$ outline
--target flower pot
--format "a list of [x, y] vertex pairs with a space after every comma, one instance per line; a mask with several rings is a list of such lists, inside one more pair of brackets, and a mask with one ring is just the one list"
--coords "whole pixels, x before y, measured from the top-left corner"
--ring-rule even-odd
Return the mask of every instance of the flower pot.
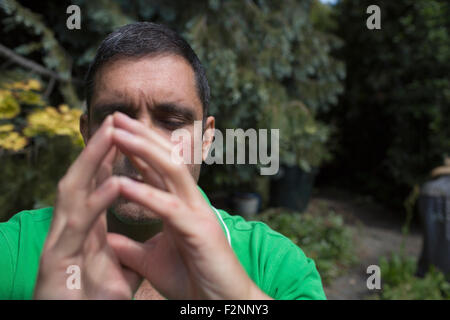
[[281, 165], [278, 174], [273, 177], [270, 184], [270, 206], [275, 207], [283, 207], [302, 212], [307, 208], [310, 199], [315, 178], [318, 171], [315, 167], [309, 173], [296, 166]]
[[233, 210], [233, 213], [240, 215], [247, 218], [253, 216], [257, 214], [260, 208], [261, 198], [258, 194], [254, 193], [234, 193], [231, 199], [231, 202]]

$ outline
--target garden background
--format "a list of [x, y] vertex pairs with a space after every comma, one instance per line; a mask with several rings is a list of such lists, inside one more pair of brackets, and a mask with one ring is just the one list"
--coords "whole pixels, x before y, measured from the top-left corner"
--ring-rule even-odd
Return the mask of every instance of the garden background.
[[[327, 295], [332, 298], [421, 299], [450, 299], [450, 286], [440, 271], [432, 269], [424, 278], [415, 277], [416, 263], [421, 244], [417, 208], [418, 188], [430, 178], [430, 171], [441, 164], [450, 149], [450, 4], [444, 0], [360, 1], [342, 0], [330, 5], [311, 0], [146, 1], [104, 0], [52, 1], [0, 0], [0, 221], [5, 221], [19, 211], [53, 205], [56, 184], [84, 145], [78, 130], [78, 118], [84, 110], [83, 78], [101, 40], [117, 27], [136, 21], [151, 21], [166, 24], [183, 35], [195, 50], [207, 71], [212, 93], [210, 112], [215, 116], [218, 128], [280, 128], [280, 150], [281, 172], [296, 172], [301, 180], [295, 180], [302, 203], [296, 208], [282, 208], [280, 196], [286, 190], [272, 177], [260, 176], [258, 165], [204, 165], [199, 183], [216, 202], [228, 206], [233, 195], [251, 192], [261, 195], [260, 213], [247, 218], [266, 221], [275, 229], [287, 235], [315, 260], [326, 285]], [[380, 250], [370, 253], [382, 269], [383, 289], [374, 292], [362, 291], [356, 296], [355, 282], [364, 282], [362, 267], [367, 267], [367, 256], [377, 236], [393, 241], [380, 243]], [[66, 26], [67, 6], [77, 4], [81, 10], [81, 30], [69, 30]], [[381, 30], [368, 30], [366, 8], [373, 3], [381, 7]], [[334, 289], [338, 284], [348, 289], [347, 293]], [[363, 250], [355, 244], [368, 242], [368, 248]], [[366, 238], [373, 231], [374, 239]]]

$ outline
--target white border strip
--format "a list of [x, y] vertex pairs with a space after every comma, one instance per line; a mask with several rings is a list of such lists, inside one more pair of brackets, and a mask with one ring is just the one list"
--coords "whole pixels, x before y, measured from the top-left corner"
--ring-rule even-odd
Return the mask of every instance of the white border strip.
[[231, 239], [230, 235], [229, 230], [223, 220], [220, 214], [216, 208], [212, 206], [211, 206], [214, 210], [216, 214], [219, 218], [219, 219], [223, 225], [226, 231], [227, 238], [229, 243], [230, 247], [232, 247], [231, 244]]

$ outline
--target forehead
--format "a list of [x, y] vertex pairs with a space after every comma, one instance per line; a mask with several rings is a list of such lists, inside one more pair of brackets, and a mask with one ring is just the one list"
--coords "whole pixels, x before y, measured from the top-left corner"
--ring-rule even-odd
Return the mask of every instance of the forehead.
[[148, 104], [152, 105], [160, 103], [178, 103], [193, 107], [198, 114], [202, 115], [202, 105], [197, 90], [194, 70], [184, 58], [174, 55], [157, 55], [157, 56], [134, 58], [120, 58], [107, 63], [97, 72], [95, 79], [95, 86], [94, 93], [91, 100], [91, 105], [95, 107], [96, 104], [109, 103], [113, 103], [124, 100], [128, 103], [135, 105]]

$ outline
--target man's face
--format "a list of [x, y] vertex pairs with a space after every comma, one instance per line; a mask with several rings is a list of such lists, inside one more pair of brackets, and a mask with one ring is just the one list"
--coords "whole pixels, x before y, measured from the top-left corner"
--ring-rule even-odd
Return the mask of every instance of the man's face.
[[[81, 120], [81, 130], [86, 143], [99, 127], [107, 115], [119, 111], [139, 121], [158, 133], [174, 145], [179, 143], [170, 141], [172, 132], [177, 129], [184, 129], [190, 132], [191, 142], [183, 144], [182, 150], [191, 149], [190, 155], [194, 155], [194, 121], [201, 121], [203, 117], [203, 107], [197, 92], [194, 72], [191, 66], [181, 57], [173, 55], [160, 55], [155, 57], [131, 58], [121, 58], [108, 63], [102, 67], [96, 75], [94, 93], [91, 101], [89, 119], [84, 115]], [[118, 198], [110, 208], [117, 218], [126, 223], [144, 223], [153, 221], [156, 217], [152, 212], [137, 204], [130, 202], [123, 198]], [[124, 175], [140, 181], [141, 177], [138, 171], [123, 153], [118, 152], [114, 161], [113, 174], [118, 175]], [[164, 190], [165, 186], [159, 173], [154, 171], [149, 182], [153, 186]], [[188, 169], [197, 182], [200, 172], [200, 164], [189, 164]], [[212, 137], [203, 140], [202, 148], [203, 160], [207, 153]], [[209, 116], [206, 120], [204, 130], [214, 128], [214, 118]]]

